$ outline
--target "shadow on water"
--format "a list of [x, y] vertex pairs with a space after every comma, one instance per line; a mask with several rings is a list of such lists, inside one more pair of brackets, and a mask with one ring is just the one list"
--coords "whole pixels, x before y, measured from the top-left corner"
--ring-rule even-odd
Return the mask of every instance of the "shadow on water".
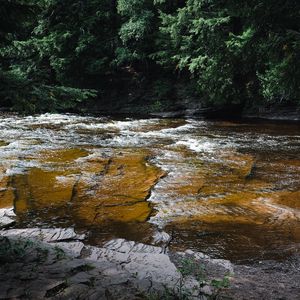
[[170, 247], [179, 250], [190, 248], [217, 257], [226, 258], [239, 262], [245, 262], [269, 259], [283, 259], [300, 251], [300, 125], [283, 123], [257, 123], [245, 121], [214, 121], [171, 119], [115, 119], [62, 115], [43, 115], [24, 118], [14, 116], [2, 119], [0, 125], [0, 208], [14, 206], [17, 216], [15, 227], [73, 227], [78, 231], [87, 233], [87, 242], [98, 246], [113, 238], [123, 238], [152, 244], [157, 230], [165, 230], [171, 237]]

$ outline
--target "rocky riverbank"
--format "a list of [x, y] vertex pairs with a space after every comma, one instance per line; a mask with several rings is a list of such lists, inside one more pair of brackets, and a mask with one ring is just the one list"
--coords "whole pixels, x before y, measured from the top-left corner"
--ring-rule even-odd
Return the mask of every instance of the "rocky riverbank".
[[170, 252], [167, 248], [157, 247], [120, 239], [113, 240], [100, 247], [89, 246], [83, 243], [85, 236], [77, 234], [71, 229], [9, 229], [0, 231], [0, 299], [203, 299], [299, 299], [300, 289], [299, 259], [283, 263], [269, 262], [263, 262], [255, 266], [245, 266], [233, 265], [229, 261], [218, 259], [213, 259], [201, 253], [188, 250], [184, 252]]
[[221, 260], [212, 260], [208, 257], [202, 255], [199, 259], [210, 265], [209, 271], [217, 274], [212, 276], [199, 278], [194, 277], [186, 262], [195, 257], [188, 257], [189, 253], [177, 253], [177, 267], [171, 259], [176, 257], [169, 254], [166, 249], [128, 241], [120, 239], [113, 240], [107, 243], [102, 247], [94, 247], [83, 244], [84, 235], [78, 235], [71, 229], [13, 229], [0, 232], [0, 250], [1, 267], [0, 277], [1, 281], [0, 298], [5, 299], [138, 299], [160, 299], [167, 295], [173, 299], [180, 298], [184, 295], [190, 299], [206, 299], [213, 294], [219, 291], [220, 287], [211, 285], [212, 280], [219, 280], [220, 276], [232, 274], [233, 270], [229, 262]]
[[[22, 117], [13, 115], [1, 118], [0, 143], [0, 218], [1, 298], [8, 299], [123, 299], [145, 298], [156, 299], [222, 299], [299, 299], [299, 279], [300, 213], [299, 209], [300, 163], [298, 154], [300, 149], [299, 124], [219, 121], [204, 121], [192, 119], [115, 119], [73, 115], [46, 115]], [[226, 259], [222, 260], [212, 259], [208, 256]]]

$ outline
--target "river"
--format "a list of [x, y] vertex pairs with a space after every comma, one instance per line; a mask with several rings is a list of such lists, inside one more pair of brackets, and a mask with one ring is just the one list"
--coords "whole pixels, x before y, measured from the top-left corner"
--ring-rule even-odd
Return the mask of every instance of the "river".
[[72, 227], [78, 232], [87, 233], [86, 243], [100, 245], [113, 238], [123, 238], [150, 244], [168, 244], [172, 249], [181, 250], [189, 248], [216, 257], [229, 259], [235, 262], [250, 262], [268, 259], [285, 259], [299, 252], [300, 248], [300, 124], [240, 121], [208, 121], [189, 119], [158, 119], [113, 118], [56, 114], [43, 115], [24, 117], [13, 115], [0, 115], [0, 209], [13, 206], [17, 217], [14, 228], [43, 227]]

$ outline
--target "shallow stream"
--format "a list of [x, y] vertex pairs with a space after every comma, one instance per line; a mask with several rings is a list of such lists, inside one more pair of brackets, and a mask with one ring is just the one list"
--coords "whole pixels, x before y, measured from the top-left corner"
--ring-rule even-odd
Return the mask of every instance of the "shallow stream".
[[284, 259], [300, 252], [300, 124], [209, 121], [182, 119], [122, 119], [52, 114], [45, 114], [40, 116], [22, 117], [11, 115], [0, 116], [0, 208], [14, 206], [17, 217], [16, 228], [33, 227], [73, 227], [76, 231], [87, 233], [87, 243], [99, 245], [112, 238], [122, 238], [153, 244], [168, 244], [172, 249], [181, 250], [188, 248], [206, 253], [212, 256], [230, 259], [236, 262], [254, 261], [268, 259]]

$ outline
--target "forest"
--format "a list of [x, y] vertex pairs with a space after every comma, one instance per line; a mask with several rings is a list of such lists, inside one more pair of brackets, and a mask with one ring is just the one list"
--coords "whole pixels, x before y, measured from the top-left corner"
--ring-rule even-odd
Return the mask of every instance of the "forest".
[[300, 300], [300, 0], [0, 0], [0, 299], [152, 300]]
[[300, 3], [296, 0], [283, 0], [279, 1], [263, 0], [240, 1], [228, 0], [45, 0], [0, 0], [0, 107], [27, 113], [82, 110], [103, 102], [129, 101], [134, 106], [136, 102], [153, 103], [159, 111], [171, 100], [188, 98], [210, 107], [230, 107], [235, 104], [241, 110], [262, 106], [267, 107], [279, 105], [300, 105]]

